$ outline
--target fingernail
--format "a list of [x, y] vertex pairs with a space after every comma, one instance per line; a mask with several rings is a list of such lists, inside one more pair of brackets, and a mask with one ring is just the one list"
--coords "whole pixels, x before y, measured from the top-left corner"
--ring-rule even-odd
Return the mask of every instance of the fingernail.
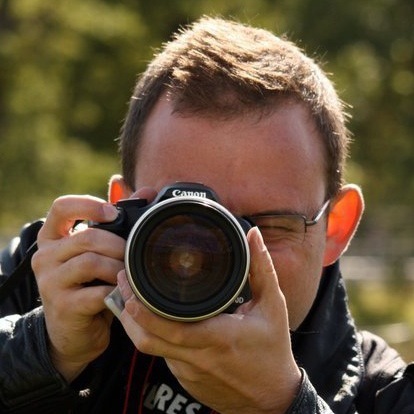
[[116, 219], [119, 213], [117, 208], [113, 205], [109, 203], [107, 203], [103, 205], [103, 209], [105, 216], [105, 217], [108, 221], [112, 221]]
[[127, 280], [125, 273], [125, 271], [122, 271], [118, 273], [117, 278], [118, 286], [120, 290], [122, 296], [124, 300], [125, 301], [129, 300], [132, 297], [134, 297], [134, 294], [131, 289]]
[[255, 240], [253, 240], [259, 251], [266, 251], [266, 247], [264, 243], [264, 241], [260, 230], [256, 227], [252, 229], [254, 233], [253, 235], [254, 239]]
[[140, 307], [137, 301], [135, 300], [129, 299], [129, 300], [125, 302], [125, 308], [129, 315], [134, 318], [139, 314], [140, 308]]

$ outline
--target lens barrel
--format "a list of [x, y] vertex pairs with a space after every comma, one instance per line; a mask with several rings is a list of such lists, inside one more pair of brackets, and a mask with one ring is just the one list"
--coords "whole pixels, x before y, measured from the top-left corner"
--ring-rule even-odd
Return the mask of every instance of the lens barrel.
[[195, 321], [205, 319], [227, 310], [237, 301], [247, 282], [250, 260], [246, 231], [232, 214], [220, 204], [211, 199], [184, 196], [165, 200], [154, 205], [141, 215], [132, 228], [127, 241], [125, 260], [127, 277], [134, 292], [146, 306], [156, 313], [170, 319], [184, 321]]

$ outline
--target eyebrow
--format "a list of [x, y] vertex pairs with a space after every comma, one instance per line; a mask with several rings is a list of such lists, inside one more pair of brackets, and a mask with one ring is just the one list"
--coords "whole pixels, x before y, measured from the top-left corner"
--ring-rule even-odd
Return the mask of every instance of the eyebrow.
[[278, 209], [280, 210], [267, 210], [259, 212], [253, 214], [245, 215], [245, 217], [267, 216], [275, 215], [277, 216], [280, 215], [290, 215], [301, 216], [306, 217], [306, 214], [303, 213], [296, 210], [282, 209]]

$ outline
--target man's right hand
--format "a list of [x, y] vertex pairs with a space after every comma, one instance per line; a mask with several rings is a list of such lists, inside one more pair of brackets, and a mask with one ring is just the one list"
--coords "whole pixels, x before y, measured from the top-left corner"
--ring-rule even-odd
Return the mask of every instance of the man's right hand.
[[86, 227], [79, 229], [72, 229], [77, 220], [90, 220], [96, 222], [108, 222], [116, 219], [117, 211], [114, 206], [102, 200], [88, 196], [63, 196], [54, 201], [44, 224], [38, 235], [38, 250], [33, 257], [32, 266], [36, 277], [44, 311], [51, 358], [57, 369], [69, 382], [76, 378], [85, 367], [105, 350], [109, 343], [112, 314], [105, 306], [104, 299], [113, 289], [116, 284], [117, 273], [124, 268], [124, 260], [125, 240], [105, 230]]

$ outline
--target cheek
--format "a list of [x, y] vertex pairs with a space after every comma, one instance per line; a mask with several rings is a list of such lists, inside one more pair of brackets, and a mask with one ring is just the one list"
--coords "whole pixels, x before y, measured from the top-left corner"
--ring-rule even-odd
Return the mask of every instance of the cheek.
[[319, 285], [322, 271], [322, 255], [316, 254], [313, 249], [312, 254], [307, 251], [295, 252], [291, 251], [272, 255], [273, 260], [280, 286], [285, 297], [288, 310], [290, 329], [295, 330], [303, 321], [307, 315], [315, 299]]

